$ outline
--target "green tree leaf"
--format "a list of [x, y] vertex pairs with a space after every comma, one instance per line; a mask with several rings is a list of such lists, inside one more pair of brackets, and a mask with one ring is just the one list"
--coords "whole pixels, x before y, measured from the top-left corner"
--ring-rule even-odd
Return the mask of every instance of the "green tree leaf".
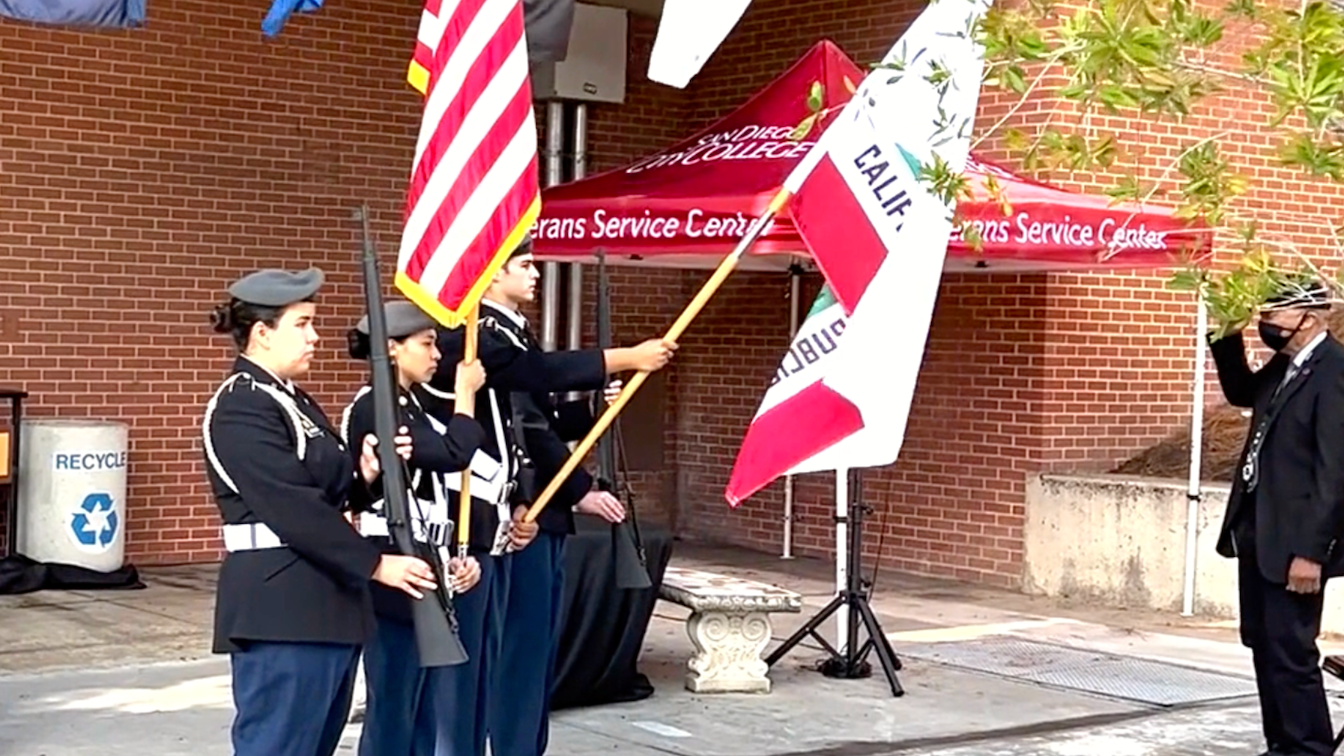
[[823, 85], [819, 82], [814, 81], [811, 85], [807, 100], [808, 109], [814, 114], [820, 111], [824, 105], [824, 90]]

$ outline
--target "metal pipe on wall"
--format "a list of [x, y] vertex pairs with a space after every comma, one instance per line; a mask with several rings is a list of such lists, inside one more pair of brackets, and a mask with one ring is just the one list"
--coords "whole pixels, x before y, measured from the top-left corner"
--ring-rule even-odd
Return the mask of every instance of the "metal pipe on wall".
[[[583, 283], [581, 266], [576, 263], [569, 263], [566, 267], [568, 272], [567, 303], [567, 333], [566, 348], [573, 350], [582, 349]], [[577, 181], [586, 176], [587, 104], [579, 101], [574, 107], [573, 131], [572, 178]], [[566, 396], [566, 400], [575, 401], [583, 398], [581, 392], [569, 392]], [[578, 441], [572, 441], [567, 444], [572, 451], [577, 445]]]
[[[545, 262], [542, 267], [542, 278], [540, 339], [543, 350], [553, 351], [558, 347], [558, 323], [560, 288], [560, 266], [553, 262]], [[563, 101], [547, 102], [545, 150], [545, 186], [552, 186], [563, 183], [563, 153], [565, 130], [565, 107]]]
[[[582, 345], [583, 288], [582, 269], [580, 265], [571, 263], [569, 267], [568, 311], [567, 324], [567, 349], [580, 349]], [[586, 176], [587, 104], [580, 102], [575, 105], [573, 129], [573, 180], [580, 180]]]

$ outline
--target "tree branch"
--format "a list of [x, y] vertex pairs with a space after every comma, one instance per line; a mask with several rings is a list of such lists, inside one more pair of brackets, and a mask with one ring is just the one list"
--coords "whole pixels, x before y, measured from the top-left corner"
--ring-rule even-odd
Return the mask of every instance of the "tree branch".
[[1013, 118], [1027, 101], [1032, 93], [1038, 88], [1051, 68], [1055, 66], [1064, 55], [1072, 51], [1068, 48], [1060, 48], [1049, 58], [1042, 63], [1042, 69], [1006, 114], [1002, 117], [972, 143], [970, 150], [975, 151], [983, 141], [993, 135], [1006, 123]]

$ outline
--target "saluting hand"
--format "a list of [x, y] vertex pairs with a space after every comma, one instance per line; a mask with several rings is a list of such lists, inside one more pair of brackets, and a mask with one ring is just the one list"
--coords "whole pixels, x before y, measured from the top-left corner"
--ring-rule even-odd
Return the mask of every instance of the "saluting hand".
[[642, 372], [654, 372], [668, 365], [678, 344], [660, 339], [650, 339], [633, 348], [635, 369]]
[[469, 556], [465, 558], [455, 557], [448, 562], [448, 570], [452, 577], [455, 590], [459, 592], [466, 592], [479, 583], [481, 575], [481, 569], [479, 563], [474, 557]]
[[[376, 447], [379, 439], [373, 434], [369, 434], [364, 437], [361, 451], [360, 464], [361, 474], [366, 483], [372, 483], [381, 474], [381, 466]], [[396, 452], [403, 460], [409, 460], [412, 452], [412, 441], [407, 428], [403, 426], [399, 430], [399, 434], [394, 439]]]
[[432, 568], [427, 563], [416, 557], [401, 555], [386, 554], [381, 557], [373, 575], [373, 580], [392, 588], [401, 590], [417, 599], [424, 597], [422, 591], [431, 591], [436, 589]]

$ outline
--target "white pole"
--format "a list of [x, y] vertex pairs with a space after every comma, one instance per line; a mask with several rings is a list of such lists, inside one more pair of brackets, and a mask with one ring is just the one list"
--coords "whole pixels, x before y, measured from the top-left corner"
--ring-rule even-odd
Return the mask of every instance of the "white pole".
[[[848, 469], [837, 469], [835, 488], [836, 514], [836, 586], [837, 594], [847, 589], [848, 584], [847, 557], [847, 539], [849, 500]], [[837, 638], [836, 647], [842, 655], [847, 652], [848, 626], [849, 612], [847, 607], [843, 607], [835, 613]]]
[[[792, 547], [793, 529], [794, 497], [795, 492], [793, 476], [789, 475], [785, 477], [783, 529], [783, 548], [782, 559], [793, 559]], [[790, 340], [795, 337], [799, 329], [800, 313], [800, 285], [801, 277], [796, 270], [790, 270]]]
[[1204, 400], [1206, 377], [1206, 346], [1207, 314], [1201, 296], [1197, 294], [1196, 333], [1189, 476], [1187, 499], [1186, 548], [1182, 615], [1188, 617], [1193, 615], [1201, 491], [1202, 439], [1204, 416]]

